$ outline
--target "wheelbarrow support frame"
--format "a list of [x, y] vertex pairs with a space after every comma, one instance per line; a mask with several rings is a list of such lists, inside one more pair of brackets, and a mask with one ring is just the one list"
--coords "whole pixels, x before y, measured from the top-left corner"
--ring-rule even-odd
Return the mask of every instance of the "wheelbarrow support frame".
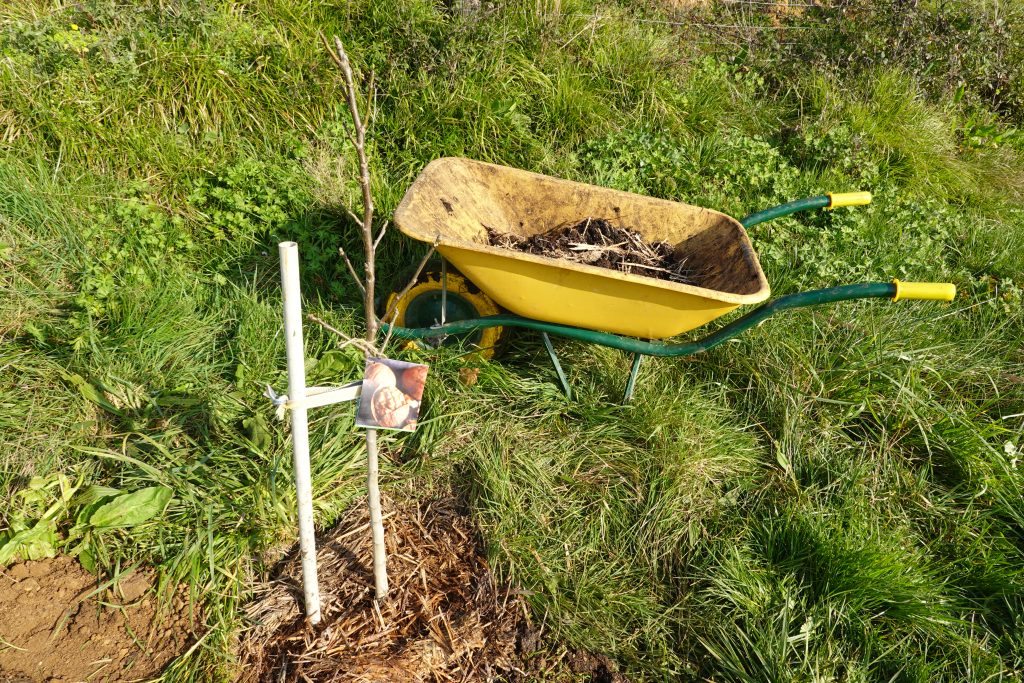
[[955, 295], [955, 286], [944, 283], [904, 283], [897, 280], [892, 282], [861, 283], [808, 291], [781, 297], [762, 305], [710, 335], [697, 341], [678, 343], [650, 341], [541, 321], [510, 314], [503, 314], [458, 321], [426, 328], [414, 328], [394, 327], [394, 335], [408, 339], [427, 340], [465, 333], [496, 326], [531, 329], [542, 333], [546, 348], [567, 395], [571, 396], [571, 391], [549, 337], [553, 334], [590, 343], [595, 343], [635, 354], [625, 393], [626, 401], [631, 397], [642, 356], [679, 357], [692, 355], [709, 350], [735, 337], [781, 311], [829, 303], [868, 298], [951, 300]]

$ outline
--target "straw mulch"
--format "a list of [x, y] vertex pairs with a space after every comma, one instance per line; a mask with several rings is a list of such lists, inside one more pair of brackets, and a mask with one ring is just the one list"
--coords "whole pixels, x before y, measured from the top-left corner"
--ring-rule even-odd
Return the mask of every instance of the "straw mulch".
[[319, 540], [318, 557], [323, 619], [317, 628], [309, 628], [302, 616], [301, 568], [297, 556], [288, 560], [277, 579], [258, 587], [246, 614], [255, 623], [240, 646], [243, 664], [240, 683], [346, 681], [391, 682], [523, 680], [542, 672], [556, 676], [547, 680], [578, 680], [576, 661], [585, 661], [592, 681], [623, 681], [607, 658], [583, 653], [541, 654], [539, 632], [530, 625], [525, 603], [513, 590], [497, 586], [482, 551], [479, 536], [470, 519], [457, 511], [454, 501], [449, 498], [398, 508], [389, 500], [384, 509], [393, 511], [385, 521], [391, 590], [388, 602], [378, 606], [373, 599], [373, 580], [370, 570], [371, 540], [366, 507], [358, 504], [328, 537]]

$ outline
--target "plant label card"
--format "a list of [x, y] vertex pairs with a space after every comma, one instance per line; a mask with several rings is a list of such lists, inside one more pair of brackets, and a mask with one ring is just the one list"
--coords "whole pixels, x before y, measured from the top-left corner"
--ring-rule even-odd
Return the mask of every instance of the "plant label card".
[[356, 425], [362, 427], [414, 431], [417, 423], [425, 383], [429, 366], [382, 358], [367, 358], [356, 421]]

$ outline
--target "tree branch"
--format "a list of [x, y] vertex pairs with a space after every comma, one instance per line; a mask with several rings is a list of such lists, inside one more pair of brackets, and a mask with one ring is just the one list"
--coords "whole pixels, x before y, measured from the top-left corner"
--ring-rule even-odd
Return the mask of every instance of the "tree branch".
[[362, 191], [363, 205], [363, 213], [361, 229], [365, 252], [365, 303], [367, 323], [367, 339], [372, 345], [375, 341], [378, 327], [374, 309], [373, 297], [375, 281], [375, 252], [372, 231], [373, 205], [368, 161], [365, 150], [365, 126], [359, 111], [352, 68], [341, 40], [335, 35], [334, 40], [336, 62], [341, 70], [346, 86], [346, 97], [355, 130], [354, 141], [359, 162], [359, 183]]
[[388, 323], [388, 331], [381, 346], [382, 353], [384, 349], [386, 349], [394, 331], [394, 321], [392, 318], [402, 300], [408, 293], [416, 283], [424, 267], [435, 252], [440, 236], [436, 237], [433, 245], [420, 262], [414, 274], [406, 285], [397, 296], [383, 317], [382, 320]]
[[353, 265], [343, 248], [339, 247], [338, 252], [343, 259], [353, 280], [365, 298], [366, 291], [363, 284], [359, 278]]
[[377, 356], [379, 351], [372, 347], [363, 339], [355, 338], [349, 336], [340, 330], [334, 327], [313, 314], [307, 313], [306, 318], [338, 336], [342, 338], [343, 342], [339, 345], [341, 349], [350, 346], [355, 346], [367, 354]]
[[345, 209], [346, 213], [353, 222], [357, 225], [362, 225], [362, 220], [350, 209], [346, 205]]
[[385, 220], [379, 232], [377, 237], [374, 242], [374, 250], [376, 250], [384, 235], [387, 228], [389, 224], [389, 220]]
[[326, 49], [327, 53], [339, 68], [342, 69], [344, 68], [342, 63], [334, 52], [333, 49], [323, 33], [318, 30], [318, 35]]

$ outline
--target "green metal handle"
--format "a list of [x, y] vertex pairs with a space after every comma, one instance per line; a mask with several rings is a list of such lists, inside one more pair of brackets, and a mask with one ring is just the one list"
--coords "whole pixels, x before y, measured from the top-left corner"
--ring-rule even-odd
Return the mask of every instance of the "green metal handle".
[[[413, 339], [426, 339], [469, 332], [489, 327], [499, 326], [531, 329], [644, 355], [671, 357], [687, 356], [711, 349], [738, 335], [780, 311], [827, 303], [866, 298], [895, 298], [897, 285], [891, 283], [863, 283], [816, 290], [785, 296], [763, 305], [698, 342], [670, 343], [643, 340], [607, 333], [540, 321], [509, 314], [497, 315], [448, 323], [444, 326], [417, 328], [394, 327], [394, 334], [399, 337]], [[387, 330], [389, 324], [381, 322], [381, 327]]]
[[802, 211], [814, 209], [827, 208], [831, 205], [831, 199], [829, 195], [819, 195], [793, 201], [753, 213], [740, 220], [741, 224], [746, 228], [777, 218]]
[[859, 191], [844, 193], [832, 193], [810, 197], [786, 203], [751, 214], [739, 221], [746, 228], [783, 216], [802, 211], [823, 208], [829, 209], [844, 206], [856, 206], [868, 204], [873, 200], [870, 192]]

